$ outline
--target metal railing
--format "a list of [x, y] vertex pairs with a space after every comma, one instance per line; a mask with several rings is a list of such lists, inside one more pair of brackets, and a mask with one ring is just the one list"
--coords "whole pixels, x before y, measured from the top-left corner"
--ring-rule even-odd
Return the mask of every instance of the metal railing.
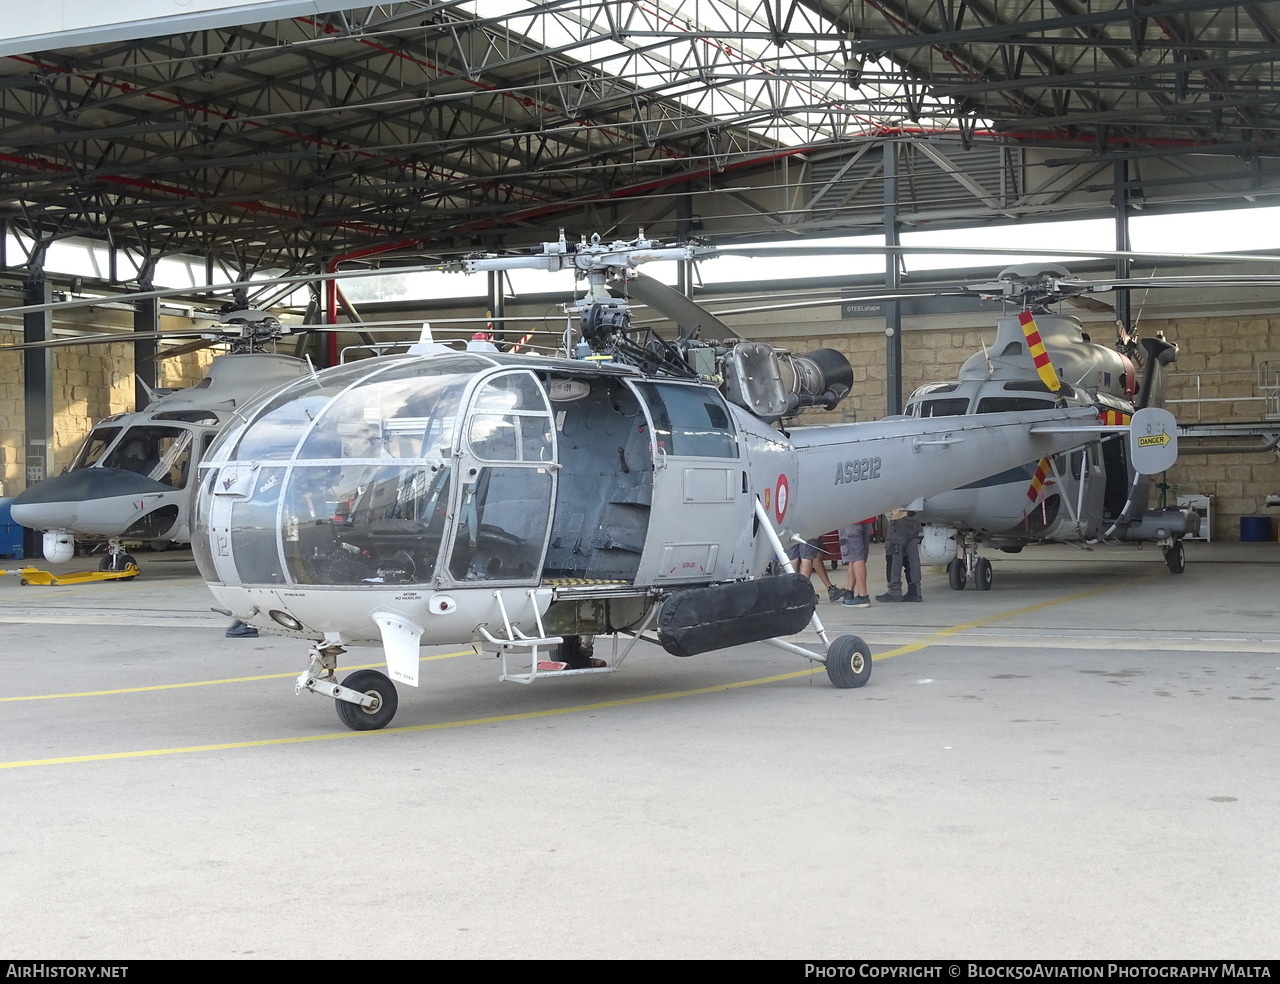
[[[1166, 400], [1166, 405], [1183, 422], [1204, 422], [1206, 409], [1216, 405], [1256, 404], [1260, 414], [1243, 414], [1235, 413], [1228, 415], [1237, 418], [1244, 416], [1269, 420], [1280, 420], [1280, 361], [1263, 359], [1254, 370], [1219, 371], [1178, 374], [1182, 390], [1190, 385], [1195, 396]], [[1203, 396], [1206, 385], [1246, 381], [1253, 382], [1252, 396]], [[1195, 414], [1191, 417], [1179, 411], [1178, 406], [1190, 407]], [[1209, 419], [1221, 419], [1221, 414]]]

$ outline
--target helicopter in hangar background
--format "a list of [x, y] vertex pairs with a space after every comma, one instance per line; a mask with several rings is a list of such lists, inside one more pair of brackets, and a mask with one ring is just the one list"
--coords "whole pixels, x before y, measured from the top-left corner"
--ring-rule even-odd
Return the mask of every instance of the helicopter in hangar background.
[[[1097, 310], [1114, 310], [1088, 293], [1116, 288], [1119, 282], [1074, 280], [1062, 267], [1022, 266], [1004, 270], [995, 283], [971, 286], [970, 293], [1004, 302], [1017, 310], [998, 319], [994, 343], [965, 360], [955, 380], [924, 385], [911, 394], [904, 413], [925, 418], [1060, 406], [1092, 407], [1103, 423], [1125, 424], [1142, 408], [1163, 406], [1165, 369], [1177, 359], [1178, 347], [1161, 336], [1139, 339], [1118, 321], [1115, 347], [1094, 343], [1076, 318], [1052, 310], [1064, 300]], [[1199, 517], [1193, 510], [1150, 505], [1150, 477], [1134, 467], [1125, 443], [1104, 434], [1072, 450], [1039, 457], [916, 502], [910, 507], [923, 527], [921, 552], [924, 562], [947, 565], [949, 587], [960, 591], [971, 581], [980, 590], [988, 590], [994, 581], [991, 562], [979, 554], [979, 544], [1013, 553], [1030, 543], [1157, 543], [1171, 573], [1184, 571], [1183, 537], [1198, 533]]]
[[[788, 572], [783, 536], [809, 536], [1034, 459], [1066, 452], [1103, 429], [1093, 406], [1048, 406], [1037, 410], [804, 426], [788, 422], [806, 409], [834, 407], [851, 389], [853, 370], [842, 354], [826, 348], [800, 355], [739, 338], [701, 339], [698, 327], [719, 322], [680, 299], [674, 340], [633, 324], [629, 295], [658, 300], [669, 288], [633, 272], [643, 262], [700, 258], [706, 248], [651, 241], [568, 243], [562, 238], [522, 255], [476, 255], [458, 262], [463, 272], [521, 269], [574, 270], [587, 287], [572, 309], [577, 325], [559, 357], [511, 354], [481, 340], [458, 352], [426, 339], [403, 354], [383, 356], [300, 376], [241, 410], [200, 462], [191, 533], [194, 557], [222, 612], [257, 628], [310, 642], [308, 662], [295, 687], [333, 698], [342, 724], [360, 731], [386, 727], [399, 707], [396, 684], [419, 685], [420, 646], [464, 643], [500, 659], [500, 679], [527, 684], [542, 676], [613, 672], [641, 639], [680, 657], [764, 641], [821, 664], [836, 687], [861, 687], [870, 676], [871, 651], [857, 635], [829, 639], [815, 613], [816, 596], [806, 577], [765, 574], [775, 560]], [[1159, 472], [1177, 456], [1172, 415], [1152, 408], [1135, 414], [1129, 426], [1134, 466]], [[338, 658], [352, 645], [381, 646], [389, 673], [360, 668], [338, 682]], [[784, 639], [810, 625], [822, 646], [807, 650]], [[590, 639], [613, 636], [611, 660], [596, 658]]]
[[[263, 352], [262, 347], [290, 331], [268, 312], [240, 307], [224, 312], [219, 323], [196, 331], [145, 333], [154, 337], [204, 339], [196, 344], [229, 343], [229, 353], [215, 357], [205, 376], [193, 387], [171, 391], [149, 391], [150, 401], [139, 411], [111, 415], [96, 424], [61, 474], [33, 484], [11, 501], [14, 522], [43, 533], [43, 554], [49, 562], [64, 562], [74, 557], [77, 540], [108, 544], [98, 568], [111, 572], [137, 572], [137, 561], [127, 551], [126, 542], [141, 541], [186, 543], [189, 539], [188, 509], [195, 464], [235, 411], [255, 396], [309, 371], [304, 360]], [[84, 344], [101, 339], [100, 335], [90, 340], [68, 339], [51, 344]], [[121, 337], [113, 334], [104, 340], [118, 342]]]
[[33, 484], [11, 500], [13, 521], [43, 534], [42, 553], [51, 564], [72, 560], [78, 543], [105, 544], [98, 570], [136, 577], [140, 567], [127, 545], [135, 541], [161, 545], [189, 542], [189, 507], [197, 462], [222, 428], [253, 397], [313, 371], [308, 360], [265, 350], [290, 335], [337, 330], [359, 331], [365, 342], [373, 343], [366, 325], [317, 326], [284, 324], [270, 312], [248, 307], [246, 290], [235, 288], [235, 300], [224, 307], [214, 324], [196, 329], [76, 337], [8, 346], [6, 350], [86, 345], [144, 338], [167, 340], [195, 339], [160, 353], [162, 357], [220, 344], [227, 346], [227, 353], [215, 356], [199, 383], [177, 390], [148, 390], [149, 401], [136, 411], [113, 414], [96, 423], [61, 473]]

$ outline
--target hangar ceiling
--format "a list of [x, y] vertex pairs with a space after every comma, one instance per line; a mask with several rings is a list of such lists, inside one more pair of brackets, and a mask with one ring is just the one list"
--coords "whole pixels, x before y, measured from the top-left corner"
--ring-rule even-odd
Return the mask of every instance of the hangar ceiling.
[[1276, 203], [1280, 187], [1280, 3], [1124, 0], [856, 0], [549, 0], [405, 0], [300, 17], [0, 57], [0, 268], [21, 274], [40, 267], [44, 248], [57, 239], [82, 236], [112, 245], [114, 282], [146, 285], [158, 258], [194, 253], [240, 277], [260, 270], [309, 271], [338, 259], [391, 251], [419, 255], [539, 241], [556, 225], [613, 235], [706, 235], [716, 241], [871, 232], [883, 225], [884, 148], [895, 145], [904, 225], [1107, 213], [1120, 197], [1159, 209]]

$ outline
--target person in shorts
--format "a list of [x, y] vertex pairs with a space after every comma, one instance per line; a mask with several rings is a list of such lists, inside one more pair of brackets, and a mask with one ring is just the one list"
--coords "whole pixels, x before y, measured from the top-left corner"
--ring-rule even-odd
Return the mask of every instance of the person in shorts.
[[870, 518], [841, 528], [839, 534], [841, 558], [847, 565], [848, 577], [848, 591], [842, 602], [843, 606], [864, 608], [871, 606], [867, 582], [867, 565], [870, 549], [871, 538], [875, 517]]
[[826, 566], [825, 553], [821, 547], [819, 538], [805, 541], [793, 541], [786, 546], [786, 554], [796, 571], [807, 578], [816, 573], [828, 592], [829, 599], [833, 602], [839, 601], [848, 593], [843, 589], [835, 587], [830, 580]]

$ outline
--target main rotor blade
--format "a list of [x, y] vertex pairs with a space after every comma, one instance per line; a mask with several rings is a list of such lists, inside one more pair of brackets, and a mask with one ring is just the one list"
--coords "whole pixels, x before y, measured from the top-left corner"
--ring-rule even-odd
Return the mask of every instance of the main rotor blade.
[[1104, 280], [1065, 280], [1062, 285], [1067, 291], [1100, 292], [1127, 289], [1170, 288], [1280, 286], [1280, 275], [1189, 275], [1179, 276], [1140, 277]]
[[0, 352], [64, 347], [82, 345], [122, 343], [131, 343], [139, 341], [200, 337], [211, 333], [212, 329], [192, 329], [190, 330], [142, 332], [126, 331], [91, 335], [71, 336], [34, 342], [26, 342], [0, 346]]
[[181, 356], [195, 352], [217, 345], [226, 343], [221, 339], [197, 339], [197, 340], [157, 351], [151, 358], [157, 360]]
[[1114, 317], [1117, 313], [1115, 307], [1109, 303], [1086, 294], [1076, 295], [1072, 294], [1065, 299], [1068, 304], [1090, 312], [1108, 314]]
[[643, 274], [634, 274], [625, 281], [625, 289], [629, 295], [636, 298], [649, 307], [661, 313], [680, 326], [682, 336], [692, 335], [694, 329], [700, 327], [715, 332], [718, 337], [730, 336], [737, 337], [737, 333], [700, 305], [668, 285]]

